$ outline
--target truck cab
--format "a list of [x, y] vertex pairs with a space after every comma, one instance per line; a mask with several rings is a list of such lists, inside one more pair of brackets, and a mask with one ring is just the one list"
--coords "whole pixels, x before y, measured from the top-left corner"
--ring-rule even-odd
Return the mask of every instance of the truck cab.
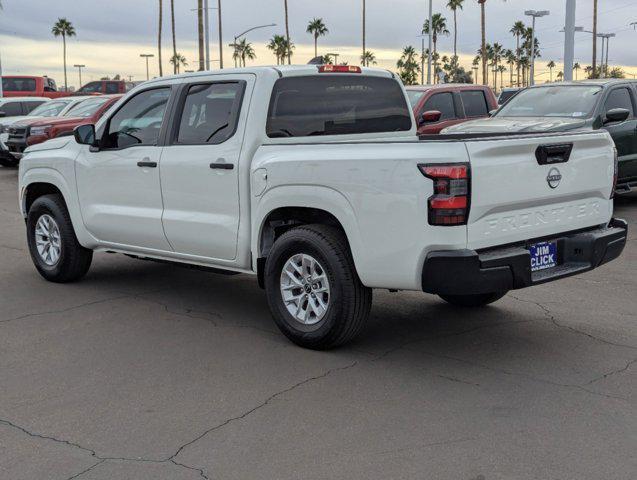
[[71, 94], [58, 91], [55, 81], [49, 77], [43, 76], [2, 76], [2, 84], [3, 96], [8, 97], [45, 97], [50, 99], [64, 97]]

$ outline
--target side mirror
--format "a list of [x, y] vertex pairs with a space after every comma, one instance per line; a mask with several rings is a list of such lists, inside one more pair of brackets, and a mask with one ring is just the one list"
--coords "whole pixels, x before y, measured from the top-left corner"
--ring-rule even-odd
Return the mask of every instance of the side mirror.
[[6, 112], [2, 111], [0, 111], [0, 118], [6, 117]]
[[421, 125], [427, 123], [434, 123], [439, 121], [442, 115], [443, 114], [439, 111], [435, 110], [431, 110], [423, 113], [420, 120]]
[[93, 124], [84, 124], [86, 125], [81, 125], [75, 128], [73, 132], [75, 139], [78, 144], [84, 145], [95, 146], [96, 142], [96, 138], [95, 127]]
[[495, 109], [488, 112], [489, 117], [491, 117], [495, 115], [496, 112], [497, 114], [498, 109]]
[[605, 117], [605, 123], [618, 122], [622, 122], [626, 120], [630, 115], [630, 111], [626, 109], [622, 108], [616, 108], [607, 111]]

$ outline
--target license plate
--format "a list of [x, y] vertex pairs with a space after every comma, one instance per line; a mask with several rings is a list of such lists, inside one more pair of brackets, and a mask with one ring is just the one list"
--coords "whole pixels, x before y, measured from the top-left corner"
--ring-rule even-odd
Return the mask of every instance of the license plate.
[[554, 241], [550, 242], [544, 242], [533, 245], [530, 246], [531, 268], [532, 271], [537, 271], [552, 268], [557, 266], [557, 242]]

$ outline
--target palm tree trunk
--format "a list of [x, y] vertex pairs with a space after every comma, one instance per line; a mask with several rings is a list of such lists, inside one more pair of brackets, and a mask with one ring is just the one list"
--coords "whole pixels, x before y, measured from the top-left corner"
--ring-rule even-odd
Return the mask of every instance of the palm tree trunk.
[[317, 51], [317, 46], [318, 36], [315, 32], [314, 39], [315, 53], [315, 57], [317, 57], [318, 56]]
[[218, 0], [218, 20], [219, 42], [219, 59], [220, 69], [223, 69], [223, 46], [222, 23], [222, 9], [221, 0]]
[[159, 77], [163, 76], [162, 55], [162, 35], [163, 13], [163, 0], [159, 0], [159, 10], [158, 33], [158, 53], [159, 73]]
[[510, 64], [510, 69], [509, 67], [510, 75], [510, 85], [508, 86], [512, 87], [513, 85], [513, 64]]
[[362, 42], [363, 56], [365, 55], [366, 49], [366, 0], [363, 0], [362, 5]]
[[[171, 16], [172, 41], [173, 47], [173, 58], [177, 58], [176, 38], [175, 21], [174, 0], [170, 0]], [[174, 69], [174, 73], [179, 73], [179, 65], [175, 61]]]
[[64, 75], [65, 91], [68, 92], [67, 73], [66, 51], [66, 36], [63, 32], [62, 36], [63, 40], [63, 61]]
[[592, 58], [592, 78], [596, 77], [597, 50], [597, 27], [598, 5], [598, 1], [594, 0], [593, 5], [593, 44], [592, 49], [593, 47]]
[[454, 20], [454, 57], [457, 57], [457, 13], [456, 9], [453, 10]]
[[289, 31], [288, 10], [288, 4], [287, 0], [284, 0], [285, 14], [285, 25], [286, 31], [287, 49], [287, 53], [288, 65], [291, 64], [291, 57], [290, 38]]
[[520, 48], [520, 33], [516, 34], [516, 48], [517, 68], [517, 86], [519, 89], [520, 85], [520, 56], [519, 52]]
[[203, 8], [203, 0], [198, 0], [198, 8], [197, 12], [198, 24], [198, 39], [199, 61], [199, 71], [205, 70], [205, 65], [204, 42], [204, 31]]
[[480, 3], [481, 11], [481, 42], [482, 58], [483, 78], [487, 79], [486, 85], [488, 85], [488, 70], [487, 63], [486, 40], [486, 27], [485, 10], [485, 6], [484, 1]]

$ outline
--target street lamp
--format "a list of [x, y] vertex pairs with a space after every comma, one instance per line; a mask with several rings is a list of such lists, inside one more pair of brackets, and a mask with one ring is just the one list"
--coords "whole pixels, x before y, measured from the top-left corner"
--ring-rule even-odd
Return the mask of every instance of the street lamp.
[[86, 68], [86, 65], [82, 64], [75, 64], [74, 67], [77, 68], [78, 68], [79, 78], [79, 88], [83, 87], [82, 86], [82, 68]]
[[255, 27], [250, 28], [238, 35], [235, 35], [233, 44], [229, 45], [234, 48], [235, 53], [234, 57], [235, 69], [237, 66], [237, 60], [236, 56], [237, 46], [237, 40], [241, 37], [254, 30], [264, 28], [278, 26], [274, 23], [271, 24], [254, 26]]
[[149, 58], [153, 58], [154, 56], [154, 54], [140, 54], [140, 55], [141, 58], [145, 58], [146, 62], [146, 68], [147, 76], [147, 80], [149, 80]]
[[524, 12], [526, 16], [532, 16], [531, 45], [531, 55], [530, 78], [530, 86], [534, 85], [534, 72], [535, 50], [535, 26], [536, 18], [547, 16], [551, 13], [545, 10], [541, 11], [532, 10], [528, 10]]

